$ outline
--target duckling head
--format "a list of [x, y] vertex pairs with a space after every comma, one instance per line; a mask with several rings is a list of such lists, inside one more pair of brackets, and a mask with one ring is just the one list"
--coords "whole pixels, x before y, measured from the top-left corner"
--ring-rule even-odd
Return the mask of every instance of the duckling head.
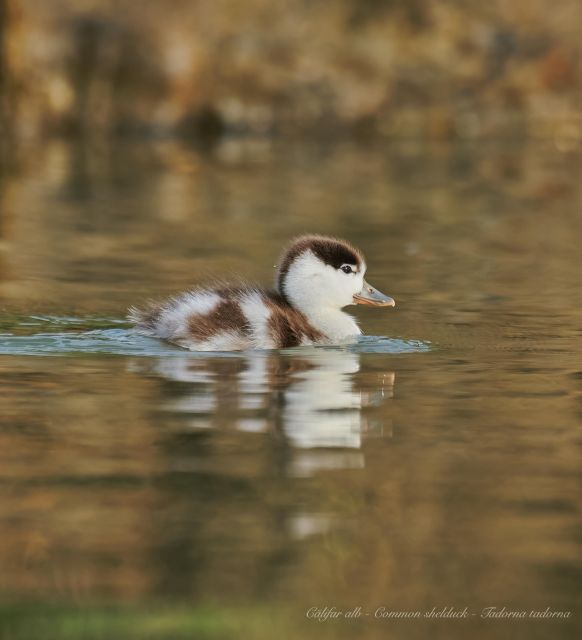
[[285, 251], [279, 263], [277, 285], [279, 292], [291, 305], [309, 315], [321, 310], [338, 310], [348, 305], [357, 304], [386, 307], [395, 305], [395, 301], [367, 283], [364, 278], [366, 267], [365, 259], [361, 252], [349, 243], [340, 239], [316, 235], [306, 235], [295, 239]]

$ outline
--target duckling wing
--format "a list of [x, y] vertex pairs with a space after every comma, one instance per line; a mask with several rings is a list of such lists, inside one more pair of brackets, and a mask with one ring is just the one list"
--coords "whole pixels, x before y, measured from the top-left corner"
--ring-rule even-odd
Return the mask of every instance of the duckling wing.
[[252, 287], [224, 287], [224, 288], [195, 290], [161, 304], [153, 304], [143, 310], [131, 308], [128, 316], [140, 334], [163, 339], [182, 347], [196, 351], [228, 351], [252, 348], [259, 349], [286, 348], [317, 343], [323, 341], [325, 337], [309, 324], [305, 316], [290, 305], [276, 292]]
[[143, 310], [131, 308], [128, 317], [136, 326], [137, 331], [143, 335], [160, 338], [187, 349], [198, 351], [225, 351], [247, 349], [251, 344], [248, 323], [242, 312], [236, 296], [230, 295], [224, 290], [193, 290], [161, 304], [153, 304]]
[[305, 316], [294, 308], [276, 291], [257, 290], [250, 295], [245, 296], [242, 302], [243, 311], [249, 320], [249, 325], [254, 343], [259, 348], [286, 348], [314, 344], [323, 341], [325, 337], [310, 324]]

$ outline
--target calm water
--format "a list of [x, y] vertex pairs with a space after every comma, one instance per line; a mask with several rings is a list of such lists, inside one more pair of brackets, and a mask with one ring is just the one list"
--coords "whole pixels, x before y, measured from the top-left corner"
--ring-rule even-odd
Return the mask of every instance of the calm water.
[[[582, 158], [537, 143], [519, 146], [362, 148], [343, 144], [327, 148], [230, 141], [205, 155], [176, 143], [76, 147], [57, 142], [4, 159], [0, 179], [0, 631], [1, 639], [146, 638], [494, 638], [578, 638], [582, 628], [582, 463]], [[351, 348], [312, 348], [239, 354], [192, 354], [133, 334], [123, 318], [127, 306], [173, 293], [216, 276], [271, 282], [281, 245], [304, 230], [348, 237], [367, 253], [369, 281], [398, 300], [396, 310], [355, 309], [367, 336]], [[378, 606], [390, 611], [468, 610], [468, 619], [374, 619]], [[572, 612], [568, 619], [482, 619], [483, 608]], [[305, 616], [309, 608], [362, 609], [360, 618], [320, 621]]]

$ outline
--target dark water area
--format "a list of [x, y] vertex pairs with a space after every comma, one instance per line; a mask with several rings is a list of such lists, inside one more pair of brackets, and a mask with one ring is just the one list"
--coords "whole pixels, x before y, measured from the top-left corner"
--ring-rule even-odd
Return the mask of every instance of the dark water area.
[[[435, 146], [400, 144], [396, 147], [267, 143], [260, 140], [228, 140], [205, 152], [174, 142], [77, 145], [56, 141], [2, 156], [0, 179], [0, 629], [1, 639], [138, 638], [498, 638], [578, 638], [581, 631], [582, 537], [582, 256], [582, 167], [580, 154], [559, 152], [544, 143]], [[369, 282], [396, 298], [395, 310], [353, 309], [366, 335], [352, 347], [213, 354], [194, 354], [134, 334], [124, 319], [126, 308], [218, 277], [271, 283], [280, 249], [293, 235], [308, 231], [347, 237], [366, 252]], [[381, 606], [387, 611], [469, 610], [466, 618], [391, 619], [374, 617]], [[362, 609], [360, 617], [319, 621], [307, 612], [313, 608]], [[525, 619], [482, 618], [485, 607], [528, 612]], [[549, 609], [570, 617], [532, 618], [529, 612]]]

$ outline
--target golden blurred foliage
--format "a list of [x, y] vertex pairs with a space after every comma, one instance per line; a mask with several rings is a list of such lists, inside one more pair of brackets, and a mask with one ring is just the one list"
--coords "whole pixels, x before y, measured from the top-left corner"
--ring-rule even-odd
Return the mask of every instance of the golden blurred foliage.
[[496, 0], [486, 3], [431, 0], [332, 0], [325, 2], [250, 0], [244, 3], [228, 0], [195, 2], [148, 0], [137, 3], [129, 0], [0, 0], [0, 86], [3, 132], [28, 137], [57, 132], [179, 134], [209, 141], [225, 133], [263, 135], [317, 134], [332, 136], [342, 132], [366, 136], [426, 137], [431, 139], [540, 136], [568, 142], [580, 137], [582, 123], [578, 103], [581, 81], [579, 58], [579, 26], [582, 22], [582, 5], [575, 0]]

